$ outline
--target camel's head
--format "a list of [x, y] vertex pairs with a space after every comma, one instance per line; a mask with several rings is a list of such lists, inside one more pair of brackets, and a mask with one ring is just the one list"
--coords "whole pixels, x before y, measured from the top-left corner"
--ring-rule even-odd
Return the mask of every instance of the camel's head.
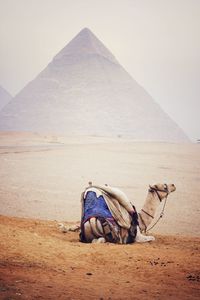
[[176, 188], [174, 184], [161, 184], [160, 183], [153, 185], [149, 185], [149, 192], [156, 192], [158, 194], [160, 201], [170, 193], [176, 190]]

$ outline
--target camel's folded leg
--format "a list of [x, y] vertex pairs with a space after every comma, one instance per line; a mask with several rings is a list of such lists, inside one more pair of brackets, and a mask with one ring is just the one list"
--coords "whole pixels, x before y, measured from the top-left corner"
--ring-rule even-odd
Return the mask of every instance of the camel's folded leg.
[[92, 243], [106, 243], [106, 241], [104, 237], [101, 237], [97, 239], [94, 239], [93, 238]]
[[135, 242], [142, 243], [152, 241], [156, 240], [155, 239], [155, 237], [151, 236], [146, 236], [141, 234], [139, 227], [137, 225], [137, 234], [135, 240]]

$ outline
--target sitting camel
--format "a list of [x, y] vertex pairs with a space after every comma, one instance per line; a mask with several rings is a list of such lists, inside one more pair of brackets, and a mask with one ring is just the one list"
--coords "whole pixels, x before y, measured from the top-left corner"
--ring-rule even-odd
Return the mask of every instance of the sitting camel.
[[167, 196], [172, 192], [176, 190], [175, 184], [156, 184], [149, 187], [147, 196], [143, 207], [139, 213], [136, 212], [135, 208], [124, 193], [119, 189], [105, 185], [92, 185], [91, 181], [89, 185], [82, 194], [82, 210], [81, 227], [80, 240], [87, 243], [96, 242], [101, 243], [108, 242], [126, 244], [136, 242], [146, 242], [155, 240], [156, 239], [152, 236], [143, 235], [142, 232], [146, 232], [149, 225], [151, 224], [156, 212], [157, 208], [163, 199], [167, 199]]

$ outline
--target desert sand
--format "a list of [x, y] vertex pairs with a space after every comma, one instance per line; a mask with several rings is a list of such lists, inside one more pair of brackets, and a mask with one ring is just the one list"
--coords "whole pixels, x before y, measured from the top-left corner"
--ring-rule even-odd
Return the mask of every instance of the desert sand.
[[[63, 137], [25, 133], [0, 133], [0, 248], [0, 299], [200, 299], [200, 256], [199, 252], [200, 238], [199, 198], [200, 194], [200, 145], [191, 143], [185, 144], [138, 142], [120, 138], [88, 137]], [[151, 243], [126, 245], [100, 244], [83, 244], [79, 242], [79, 232], [62, 233], [59, 229], [59, 222], [70, 224], [80, 220], [80, 194], [87, 185], [88, 181], [95, 183], [106, 183], [118, 187], [124, 191], [139, 211], [147, 194], [148, 185], [158, 182], [174, 183], [178, 189], [168, 197], [164, 216], [158, 224], [150, 233], [156, 236], [156, 241]]]

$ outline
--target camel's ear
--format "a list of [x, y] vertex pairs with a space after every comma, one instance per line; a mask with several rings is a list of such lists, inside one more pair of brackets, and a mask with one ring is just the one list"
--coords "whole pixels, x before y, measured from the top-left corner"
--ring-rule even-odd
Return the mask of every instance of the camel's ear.
[[148, 192], [153, 193], [154, 189], [153, 186], [149, 185], [149, 187]]

